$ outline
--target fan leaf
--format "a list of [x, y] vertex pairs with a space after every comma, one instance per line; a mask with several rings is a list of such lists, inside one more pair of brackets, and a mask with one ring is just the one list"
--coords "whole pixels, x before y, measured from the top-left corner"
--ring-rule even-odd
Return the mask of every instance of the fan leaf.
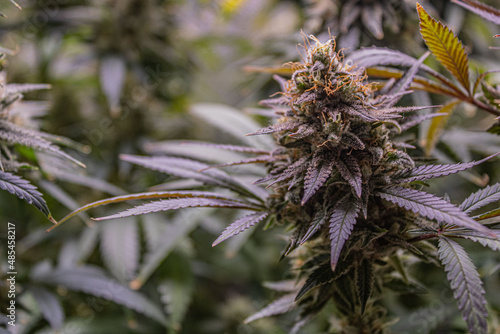
[[496, 201], [500, 201], [500, 183], [490, 186], [488, 186], [472, 194], [462, 202], [462, 203], [459, 207], [465, 212], [471, 212], [475, 210], [485, 206]]
[[213, 242], [212, 247], [215, 246], [225, 240], [240, 233], [266, 218], [269, 214], [269, 212], [259, 212], [251, 214], [242, 217], [238, 219], [228, 226], [217, 239]]
[[333, 272], [336, 267], [343, 247], [345, 242], [349, 237], [354, 227], [361, 206], [359, 199], [348, 195], [339, 201], [336, 205], [331, 215], [329, 222], [329, 232], [331, 243], [331, 259], [330, 263]]
[[303, 244], [313, 236], [321, 227], [325, 222], [327, 218], [327, 216], [323, 210], [317, 210], [310, 224], [310, 226], [306, 232], [303, 238], [301, 239], [300, 244], [301, 245]]
[[457, 4], [479, 15], [483, 18], [492, 22], [500, 26], [500, 10], [487, 5], [485, 3], [474, 0], [451, 0], [452, 2]]
[[369, 259], [364, 258], [356, 268], [356, 285], [359, 301], [361, 305], [361, 314], [364, 314], [367, 302], [370, 297], [373, 290], [374, 282], [373, 270], [373, 266]]
[[34, 206], [48, 217], [51, 217], [49, 209], [41, 193], [37, 189], [36, 187], [31, 184], [27, 181], [16, 175], [6, 172], [0, 171], [0, 189], [5, 190], [30, 204]]
[[97, 218], [92, 218], [98, 221], [112, 219], [121, 218], [157, 212], [163, 212], [172, 210], [176, 210], [184, 208], [205, 207], [230, 208], [238, 209], [255, 210], [261, 210], [238, 201], [208, 198], [193, 197], [191, 198], [181, 198], [166, 200], [160, 200], [140, 205], [135, 207], [115, 214]]
[[495, 236], [489, 229], [474, 220], [457, 207], [445, 200], [428, 193], [413, 189], [397, 187], [392, 187], [384, 189], [377, 193], [378, 196], [397, 205], [429, 219], [436, 220], [437, 222], [451, 224], [472, 229], [483, 234]]
[[470, 92], [469, 69], [467, 54], [461, 42], [448, 27], [437, 21], [428, 14], [421, 5], [417, 3], [417, 9], [420, 20], [420, 32], [425, 42], [429, 49], [438, 60], [462, 85], [466, 90], [469, 95]]
[[348, 155], [344, 155], [341, 159], [335, 159], [334, 162], [339, 171], [341, 175], [353, 188], [357, 196], [361, 198], [362, 188], [362, 177], [361, 170], [358, 163], [355, 159]]
[[412, 169], [406, 170], [393, 176], [392, 180], [396, 183], [407, 183], [415, 181], [421, 181], [440, 177], [452, 174], [471, 168], [484, 162], [500, 154], [498, 153], [493, 155], [489, 156], [484, 159], [478, 161], [474, 161], [466, 163], [449, 164], [435, 165], [423, 165]]
[[305, 177], [304, 184], [304, 194], [301, 203], [302, 206], [306, 204], [306, 203], [318, 190], [325, 182], [331, 174], [334, 164], [332, 160], [326, 160], [322, 157], [317, 157], [319, 158], [313, 160], [308, 169]]
[[243, 323], [247, 324], [258, 319], [271, 316], [285, 313], [291, 310], [295, 307], [295, 294], [286, 294], [273, 302], [261, 310], [245, 319]]
[[485, 293], [478, 273], [470, 258], [462, 246], [456, 242], [444, 236], [440, 236], [438, 244], [438, 254], [441, 261], [445, 268], [448, 280], [453, 291], [454, 298], [456, 299], [458, 306], [470, 332], [480, 334], [485, 334], [488, 332], [486, 318], [488, 314], [486, 307]]

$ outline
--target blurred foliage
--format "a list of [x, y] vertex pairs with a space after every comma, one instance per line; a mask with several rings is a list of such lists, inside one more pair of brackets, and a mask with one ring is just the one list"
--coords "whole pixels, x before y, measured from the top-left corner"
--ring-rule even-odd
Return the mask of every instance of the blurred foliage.
[[[43, 195], [55, 219], [84, 204], [112, 196], [141, 191], [173, 179], [119, 160], [119, 154], [144, 154], [152, 143], [169, 139], [200, 140], [238, 145], [236, 138], [209, 125], [205, 119], [196, 116], [195, 103], [212, 102], [231, 106], [252, 113], [259, 102], [277, 90], [270, 73], [290, 59], [298, 60], [296, 44], [303, 43], [299, 30], [325, 40], [328, 35], [338, 36], [340, 46], [352, 50], [373, 45], [395, 49], [419, 58], [427, 49], [420, 36], [415, 1], [317, 0], [70, 0], [18, 1], [21, 11], [8, 0], [0, 2], [0, 46], [6, 55], [1, 64], [9, 83], [49, 83], [52, 89], [23, 93], [24, 101], [46, 101], [32, 105], [40, 109], [48, 104], [46, 115], [35, 113], [36, 121], [23, 124], [31, 129], [71, 139], [77, 145], [64, 151], [87, 166], [86, 170], [31, 148], [12, 147], [21, 160], [36, 165], [38, 169], [22, 173]], [[4, 325], [11, 333], [287, 333], [297, 314], [261, 319], [245, 326], [242, 321], [279, 296], [262, 283], [292, 278], [286, 261], [278, 262], [289, 232], [278, 228], [241, 235], [216, 248], [210, 246], [229, 221], [242, 214], [215, 209], [192, 209], [175, 213], [149, 215], [106, 222], [92, 222], [87, 214], [49, 233], [44, 232], [51, 225], [35, 207], [5, 191], [0, 191], [0, 265], [2, 274], [7, 272], [7, 221], [16, 225], [16, 327], [6, 326], [7, 283], [3, 275], [0, 282], [0, 334]], [[498, 135], [486, 132], [495, 117], [467, 103], [460, 103], [441, 125], [428, 120], [405, 139], [417, 146], [416, 155], [447, 163], [477, 159], [500, 150]], [[441, 288], [445, 273], [429, 264], [417, 263], [410, 273], [431, 288], [420, 296], [389, 294], [386, 307], [400, 318], [392, 327], [394, 333], [466, 333], [466, 326], [458, 314], [450, 290]], [[498, 26], [448, 1], [421, 1], [430, 14], [446, 23], [463, 42], [469, 55], [472, 74], [498, 68], [499, 40], [491, 37], [499, 32]], [[453, 200], [461, 200], [480, 187], [500, 181], [498, 159], [459, 176], [451, 176], [432, 184], [431, 191], [440, 195], [449, 194]], [[490, 329], [500, 327], [500, 276], [499, 255], [472, 244], [467, 247], [483, 279], [487, 293]], [[402, 98], [407, 105], [447, 104], [449, 98], [419, 90], [413, 97]], [[333, 333], [337, 325], [325, 312], [303, 329], [304, 333]], [[481, 87], [484, 102], [498, 103], [498, 74], [490, 73]], [[103, 216], [127, 207], [121, 204], [92, 210], [92, 215]], [[442, 74], [447, 72], [430, 56], [424, 63]], [[388, 8], [389, 15], [377, 19], [379, 7]], [[255, 119], [266, 126], [266, 117], [255, 115]], [[178, 184], [179, 189], [189, 189], [193, 184]], [[499, 9], [499, 1], [486, 1]], [[425, 149], [431, 140], [434, 147]]]

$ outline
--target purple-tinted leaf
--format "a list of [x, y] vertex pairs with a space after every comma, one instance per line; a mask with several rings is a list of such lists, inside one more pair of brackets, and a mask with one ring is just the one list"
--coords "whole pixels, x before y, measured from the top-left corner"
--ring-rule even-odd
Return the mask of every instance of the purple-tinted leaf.
[[423, 63], [426, 58], [430, 55], [430, 52], [426, 52], [413, 64], [405, 74], [392, 88], [388, 94], [391, 95], [407, 91], [410, 87], [413, 81], [416, 76], [419, 69]]
[[204, 169], [200, 170], [202, 172], [208, 169], [215, 168], [227, 167], [232, 166], [248, 164], [267, 163], [276, 161], [277, 159], [278, 158], [273, 156], [269, 155], [267, 156], [262, 156], [244, 159], [238, 161], [232, 162], [216, 165], [210, 166]]
[[451, 238], [456, 238], [456, 237], [468, 239], [478, 243], [485, 247], [488, 247], [495, 251], [500, 251], [500, 231], [496, 229], [492, 229], [492, 232], [496, 234], [497, 238], [487, 238], [483, 235], [474, 231], [467, 229], [451, 229], [441, 234]]
[[362, 188], [362, 176], [360, 167], [356, 160], [349, 155], [342, 155], [340, 159], [335, 159], [334, 162], [339, 171], [341, 175], [354, 189], [357, 196], [361, 198]]
[[324, 211], [322, 210], [317, 210], [314, 216], [311, 221], [310, 225], [303, 238], [301, 239], [300, 244], [301, 245], [311, 238], [323, 225], [328, 217]]
[[289, 121], [289, 122], [274, 124], [265, 128], [263, 128], [257, 131], [247, 134], [247, 136], [252, 136], [256, 135], [269, 134], [280, 131], [289, 130], [293, 130], [297, 128], [300, 124], [300, 122], [298, 121]]
[[441, 223], [451, 224], [472, 229], [487, 235], [493, 235], [489, 229], [474, 220], [457, 207], [445, 200], [428, 193], [409, 188], [393, 187], [383, 189], [377, 193], [378, 196], [397, 205], [429, 219], [435, 220]]
[[261, 310], [245, 319], [243, 323], [247, 324], [258, 319], [271, 316], [285, 313], [291, 311], [295, 306], [295, 294], [294, 293], [290, 294], [287, 294], [281, 297], [270, 304]]
[[56, 295], [51, 292], [45, 288], [32, 286], [28, 289], [32, 294], [44, 318], [56, 332], [62, 327], [65, 318], [64, 311], [60, 302]]
[[114, 197], [109, 198], [90, 203], [70, 213], [63, 218], [55, 225], [48, 230], [49, 231], [63, 223], [77, 214], [99, 206], [126, 201], [147, 199], [170, 198], [216, 198], [226, 200], [233, 200], [233, 199], [222, 196], [216, 193], [211, 192], [197, 191], [161, 191], [159, 192], [150, 192], [133, 194]]
[[307, 165], [306, 166], [307, 157], [303, 157], [298, 160], [289, 166], [271, 183], [267, 186], [269, 187], [276, 183], [281, 182], [296, 175], [300, 173], [305, 169]]
[[490, 186], [488, 186], [472, 194], [462, 202], [462, 203], [459, 207], [465, 212], [471, 212], [496, 201], [500, 201], [500, 183]]
[[302, 206], [306, 204], [306, 203], [317, 191], [326, 181], [330, 175], [332, 171], [334, 164], [332, 160], [326, 160], [325, 162], [325, 157], [319, 157], [313, 160], [308, 169], [305, 177], [304, 184], [304, 194], [301, 203]]
[[487, 5], [485, 3], [474, 0], [450, 0], [453, 2], [479, 15], [485, 19], [490, 21], [500, 26], [500, 10]]
[[36, 187], [31, 184], [27, 181], [16, 175], [6, 172], [0, 171], [0, 189], [5, 190], [30, 204], [31, 204], [47, 216], [50, 217], [50, 212], [46, 203], [41, 193], [37, 189]]
[[374, 280], [373, 265], [370, 259], [364, 258], [361, 263], [361, 264], [355, 267], [356, 287], [357, 292], [358, 296], [361, 306], [361, 314], [364, 314], [367, 302], [371, 295], [373, 290]]
[[[390, 65], [397, 66], [410, 67], [418, 60], [404, 53], [386, 48], [374, 47], [368, 47], [366, 48], [362, 48], [350, 54], [346, 59], [347, 61], [351, 61], [358, 66], [366, 68], [370, 67]], [[428, 66], [422, 64], [420, 68], [421, 69], [456, 91], [460, 92], [460, 90], [448, 79]]]
[[236, 235], [263, 220], [269, 215], [269, 212], [258, 212], [256, 213], [250, 214], [242, 217], [238, 219], [228, 226], [217, 239], [213, 242], [212, 247], [231, 237]]
[[140, 254], [139, 231], [137, 226], [137, 222], [135, 218], [127, 218], [127, 219], [105, 222], [102, 227], [101, 240], [100, 247], [103, 260], [106, 266], [113, 275], [121, 281], [126, 282], [132, 279], [138, 267]]
[[376, 2], [371, 4], [365, 5], [362, 7], [361, 18], [363, 24], [376, 38], [380, 40], [384, 37], [382, 26], [382, 17], [384, 12], [380, 4]]
[[393, 176], [393, 181], [396, 183], [407, 183], [415, 181], [419, 181], [437, 178], [440, 177], [452, 174], [471, 168], [488, 160], [500, 154], [499, 152], [495, 154], [478, 161], [474, 161], [466, 163], [449, 164], [437, 165], [425, 165], [419, 166], [413, 169], [407, 170]]
[[182, 208], [205, 207], [234, 208], [239, 209], [260, 210], [245, 203], [227, 200], [208, 198], [176, 198], [178, 199], [162, 200], [140, 205], [122, 212], [104, 217], [94, 218], [94, 220], [103, 220], [120, 218], [151, 213], [182, 209]]
[[409, 119], [404, 123], [400, 124], [401, 132], [402, 132], [415, 126], [428, 119], [430, 119], [436, 117], [441, 117], [445, 115], [442, 113], [430, 113], [432, 114], [418, 115], [417, 115]]
[[357, 4], [353, 1], [348, 1], [342, 7], [342, 9], [340, 17], [340, 28], [341, 30], [344, 34], [348, 32], [351, 25], [359, 18], [361, 11], [361, 7], [355, 5]]
[[329, 232], [331, 243], [331, 267], [333, 272], [337, 265], [341, 252], [346, 240], [348, 239], [354, 227], [361, 206], [360, 204], [360, 200], [354, 197], [346, 196], [337, 203], [331, 215], [329, 222]]
[[180, 144], [188, 146], [191, 145], [196, 145], [209, 147], [219, 149], [243, 153], [260, 154], [268, 154], [271, 152], [270, 151], [258, 149], [256, 148], [245, 146], [231, 145], [223, 144], [219, 144], [207, 142], [187, 142], [185, 141]]
[[46, 136], [41, 132], [34, 130], [22, 127], [19, 125], [4, 120], [0, 120], [0, 140], [1, 140], [13, 145], [17, 144], [32, 148], [41, 152], [47, 152], [66, 159], [79, 166], [85, 167], [85, 165], [68, 154], [63, 151], [59, 146], [54, 145], [49, 139], [45, 139]]
[[132, 290], [117, 281], [106, 276], [99, 268], [90, 266], [83, 266], [68, 268], [53, 268], [49, 265], [45, 266], [40, 265], [32, 271], [32, 277], [34, 281], [56, 286], [63, 286], [70, 290], [79, 291], [109, 300], [145, 315], [165, 325], [167, 324], [166, 315], [161, 311], [159, 307], [140, 293]]
[[[144, 167], [163, 172], [182, 178], [191, 178], [209, 185], [215, 185], [227, 188], [241, 194], [249, 195], [262, 201], [262, 192], [257, 190], [255, 186], [243, 184], [232, 177], [224, 171], [214, 169], [206, 170], [210, 165], [193, 160], [188, 159], [159, 156], [149, 157], [144, 156], [120, 155], [121, 159]], [[204, 172], [199, 171], [204, 170]]]
[[444, 236], [440, 236], [438, 246], [438, 254], [441, 261], [445, 268], [448, 280], [453, 291], [454, 298], [456, 299], [458, 306], [470, 332], [480, 334], [485, 334], [488, 332], [486, 319], [488, 315], [486, 304], [485, 293], [478, 272], [464, 248], [454, 241]]

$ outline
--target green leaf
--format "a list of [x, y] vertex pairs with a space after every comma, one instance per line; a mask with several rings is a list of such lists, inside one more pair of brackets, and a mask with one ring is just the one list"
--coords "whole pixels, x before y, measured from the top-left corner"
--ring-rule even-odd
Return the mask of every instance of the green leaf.
[[356, 285], [358, 298], [361, 305], [361, 314], [364, 314], [367, 303], [370, 297], [373, 290], [374, 282], [373, 270], [373, 266], [372, 262], [368, 259], [364, 258], [358, 267], [356, 265]]
[[477, 334], [488, 334], [486, 318], [488, 314], [486, 307], [485, 293], [478, 273], [470, 258], [462, 246], [456, 242], [444, 236], [439, 237], [438, 249], [439, 257], [444, 266], [451, 287], [459, 308], [470, 332]]
[[161, 200], [143, 204], [127, 210], [114, 214], [93, 219], [98, 221], [112, 219], [121, 218], [157, 212], [164, 212], [172, 210], [176, 210], [185, 208], [206, 207], [228, 208], [252, 210], [257, 212], [261, 210], [244, 203], [230, 200], [226, 200], [210, 198], [197, 198], [176, 198], [168, 200]]
[[437, 112], [446, 116], [432, 118], [430, 125], [427, 130], [427, 134], [425, 136], [425, 153], [428, 157], [432, 153], [448, 121], [456, 106], [462, 101], [453, 99], [445, 104], [444, 106], [437, 111]]
[[16, 175], [6, 172], [0, 171], [0, 189], [5, 190], [30, 204], [34, 206], [48, 217], [51, 218], [49, 209], [41, 193], [37, 189], [36, 187], [31, 184], [27, 181]]
[[469, 68], [468, 61], [468, 57], [464, 47], [461, 42], [448, 27], [437, 21], [428, 14], [421, 5], [417, 3], [417, 9], [420, 20], [420, 32], [425, 42], [429, 49], [438, 60], [462, 85], [466, 90], [468, 95], [470, 93]]

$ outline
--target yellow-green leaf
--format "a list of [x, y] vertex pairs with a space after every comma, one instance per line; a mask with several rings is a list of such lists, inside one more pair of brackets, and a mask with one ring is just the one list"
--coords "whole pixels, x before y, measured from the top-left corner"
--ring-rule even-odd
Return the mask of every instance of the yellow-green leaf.
[[461, 84], [466, 90], [469, 95], [470, 93], [469, 68], [467, 54], [462, 43], [448, 27], [437, 21], [428, 14], [421, 5], [417, 3], [417, 9], [420, 20], [420, 32], [427, 46], [432, 53], [438, 60]]
[[453, 99], [442, 107], [438, 112], [445, 114], [445, 116], [439, 117], [434, 117], [432, 120], [425, 137], [425, 152], [428, 157], [431, 153], [436, 145], [441, 134], [448, 121], [448, 120], [456, 105], [458, 105], [462, 101]]

